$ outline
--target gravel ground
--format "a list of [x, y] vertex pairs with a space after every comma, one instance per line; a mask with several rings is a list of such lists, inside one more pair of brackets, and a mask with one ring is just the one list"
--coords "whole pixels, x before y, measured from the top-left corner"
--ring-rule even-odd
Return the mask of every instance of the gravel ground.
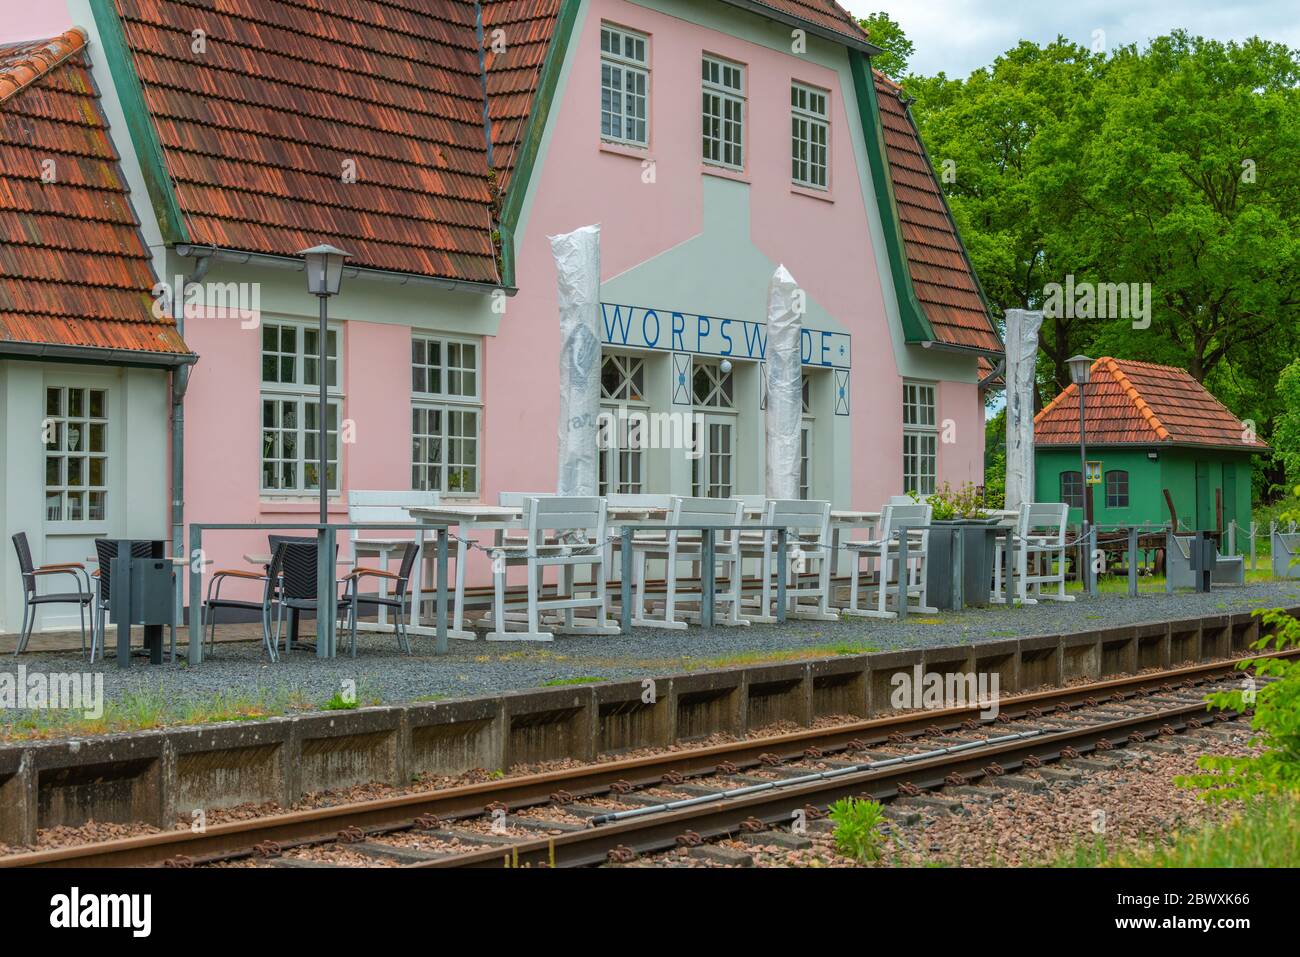
[[216, 656], [195, 670], [182, 663], [151, 667], [141, 658], [129, 671], [119, 670], [112, 659], [89, 666], [77, 654], [32, 654], [0, 664], [0, 674], [23, 664], [28, 671], [102, 673], [109, 713], [98, 727], [81, 722], [81, 712], [0, 712], [0, 735], [45, 736], [148, 725], [259, 716], [320, 707], [347, 681], [353, 682], [362, 705], [485, 695], [587, 680], [631, 679], [766, 660], [827, 656], [838, 653], [957, 645], [1015, 637], [1083, 631], [1113, 626], [1296, 604], [1300, 597], [1300, 583], [1279, 582], [1216, 590], [1210, 594], [1145, 594], [1133, 599], [1114, 594], [1020, 608], [998, 606], [930, 616], [911, 614], [904, 623], [858, 618], [826, 622], [793, 621], [783, 625], [681, 630], [636, 629], [629, 637], [560, 636], [548, 644], [453, 641], [450, 655], [433, 656], [431, 638], [415, 639], [415, 656], [398, 654], [391, 635], [361, 635], [356, 656], [321, 662], [310, 650], [296, 650], [276, 664], [269, 663], [259, 642], [219, 644]]

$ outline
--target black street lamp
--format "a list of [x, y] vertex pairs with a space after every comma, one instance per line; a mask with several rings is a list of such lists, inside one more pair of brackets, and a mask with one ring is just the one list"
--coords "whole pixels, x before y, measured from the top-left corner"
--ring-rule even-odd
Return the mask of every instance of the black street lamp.
[[1088, 481], [1085, 416], [1085, 388], [1089, 381], [1093, 359], [1080, 354], [1067, 359], [1071, 378], [1077, 389], [1079, 397], [1079, 421], [1081, 469], [1080, 473], [1082, 502], [1081, 553], [1085, 561], [1080, 567], [1080, 577], [1091, 594], [1091, 563], [1092, 557], [1089, 553], [1089, 532], [1093, 519], [1091, 490]]
[[319, 245], [297, 253], [305, 259], [308, 291], [319, 298], [318, 367], [319, 400], [318, 417], [318, 474], [320, 521], [322, 526], [328, 523], [327, 507], [329, 494], [327, 441], [328, 437], [327, 417], [328, 413], [327, 394], [328, 380], [327, 299], [339, 293], [344, 260], [352, 255], [331, 245]]

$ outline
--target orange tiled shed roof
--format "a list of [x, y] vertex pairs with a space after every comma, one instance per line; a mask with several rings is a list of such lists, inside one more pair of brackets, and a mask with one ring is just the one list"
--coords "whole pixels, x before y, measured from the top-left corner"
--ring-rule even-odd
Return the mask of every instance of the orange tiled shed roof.
[[165, 354], [190, 354], [171, 320], [152, 315], [154, 277], [150, 253], [143, 240], [94, 84], [84, 58], [85, 33], [74, 29], [57, 38], [0, 46], [0, 343], [32, 343]]
[[[469, 0], [349, 0], [348, 4], [308, 0], [222, 0], [216, 5], [169, 0], [115, 0], [125, 36], [191, 243], [288, 256], [323, 241], [350, 251], [352, 265], [427, 276], [486, 282], [497, 282], [475, 4]], [[193, 32], [204, 30], [205, 49], [195, 53]]]
[[[1183, 369], [1142, 362], [1103, 357], [1094, 361], [1086, 395], [1085, 422], [1088, 444], [1105, 445], [1177, 444], [1264, 451], [1269, 447], [1252, 435], [1248, 442], [1246, 426]], [[1072, 383], [1035, 416], [1035, 444], [1039, 446], [1078, 445], [1078, 390]]]
[[901, 88], [878, 72], [873, 73], [905, 251], [908, 259], [913, 287], [939, 342], [951, 345], [1001, 353], [1003, 346], [994, 327], [918, 131], [905, 103], [900, 98]]

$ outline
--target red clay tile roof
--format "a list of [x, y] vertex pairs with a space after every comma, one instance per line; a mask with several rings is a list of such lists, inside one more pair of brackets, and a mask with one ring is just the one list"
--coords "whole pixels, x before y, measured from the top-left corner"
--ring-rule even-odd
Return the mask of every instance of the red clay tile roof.
[[[327, 241], [352, 253], [349, 265], [480, 282], [498, 280], [494, 248], [475, 5], [471, 0], [350, 0], [346, 4], [314, 0], [224, 0], [214, 6], [174, 0], [115, 0], [191, 242], [290, 257], [303, 248]], [[206, 31], [206, 53], [192, 50], [194, 30]], [[349, 163], [355, 164], [355, 182], [346, 182]]]
[[[486, 85], [492, 130], [493, 167], [497, 172], [497, 189], [504, 194], [516, 163], [532, 108], [541, 70], [552, 38], [561, 0], [484, 0], [483, 9]], [[496, 30], [505, 44], [502, 50], [493, 42]]]
[[962, 246], [932, 166], [907, 106], [899, 98], [900, 88], [878, 72], [873, 73], [905, 250], [909, 261], [913, 286], [940, 343], [1001, 353], [1003, 347], [986, 308], [973, 271]]
[[[1090, 381], [1086, 389], [1086, 426], [1089, 445], [1129, 445], [1174, 444], [1243, 449], [1268, 450], [1268, 446], [1251, 435], [1249, 442], [1245, 425], [1183, 369], [1103, 356], [1093, 362]], [[1078, 388], [1072, 383], [1035, 416], [1035, 443], [1039, 446], [1078, 445]]]
[[859, 41], [866, 41], [868, 36], [858, 23], [857, 19], [834, 0], [754, 0], [757, 4], [821, 27], [844, 37]]
[[181, 354], [189, 353], [170, 319], [156, 319], [152, 312], [154, 279], [150, 254], [142, 238], [94, 84], [84, 60], [85, 33], [75, 29], [57, 38], [0, 47], [0, 341]]

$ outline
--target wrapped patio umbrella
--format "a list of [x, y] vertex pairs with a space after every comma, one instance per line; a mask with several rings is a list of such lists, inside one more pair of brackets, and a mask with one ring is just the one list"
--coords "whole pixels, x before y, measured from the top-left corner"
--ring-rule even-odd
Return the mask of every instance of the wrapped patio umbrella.
[[1006, 428], [1005, 485], [1005, 509], [1018, 509], [1021, 504], [1034, 502], [1034, 385], [1039, 332], [1043, 317], [1041, 312], [1011, 309], [1006, 311], [1005, 362]]
[[765, 493], [769, 499], [793, 500], [799, 498], [800, 434], [802, 419], [802, 369], [801, 350], [803, 297], [793, 276], [781, 265], [776, 270], [769, 285], [766, 352], [767, 376]]
[[590, 225], [566, 234], [549, 237], [557, 268], [561, 344], [560, 357], [560, 401], [557, 494], [561, 496], [595, 496], [598, 491], [598, 462], [597, 429], [600, 406], [600, 374], [601, 352], [599, 333], [600, 251], [600, 226]]

